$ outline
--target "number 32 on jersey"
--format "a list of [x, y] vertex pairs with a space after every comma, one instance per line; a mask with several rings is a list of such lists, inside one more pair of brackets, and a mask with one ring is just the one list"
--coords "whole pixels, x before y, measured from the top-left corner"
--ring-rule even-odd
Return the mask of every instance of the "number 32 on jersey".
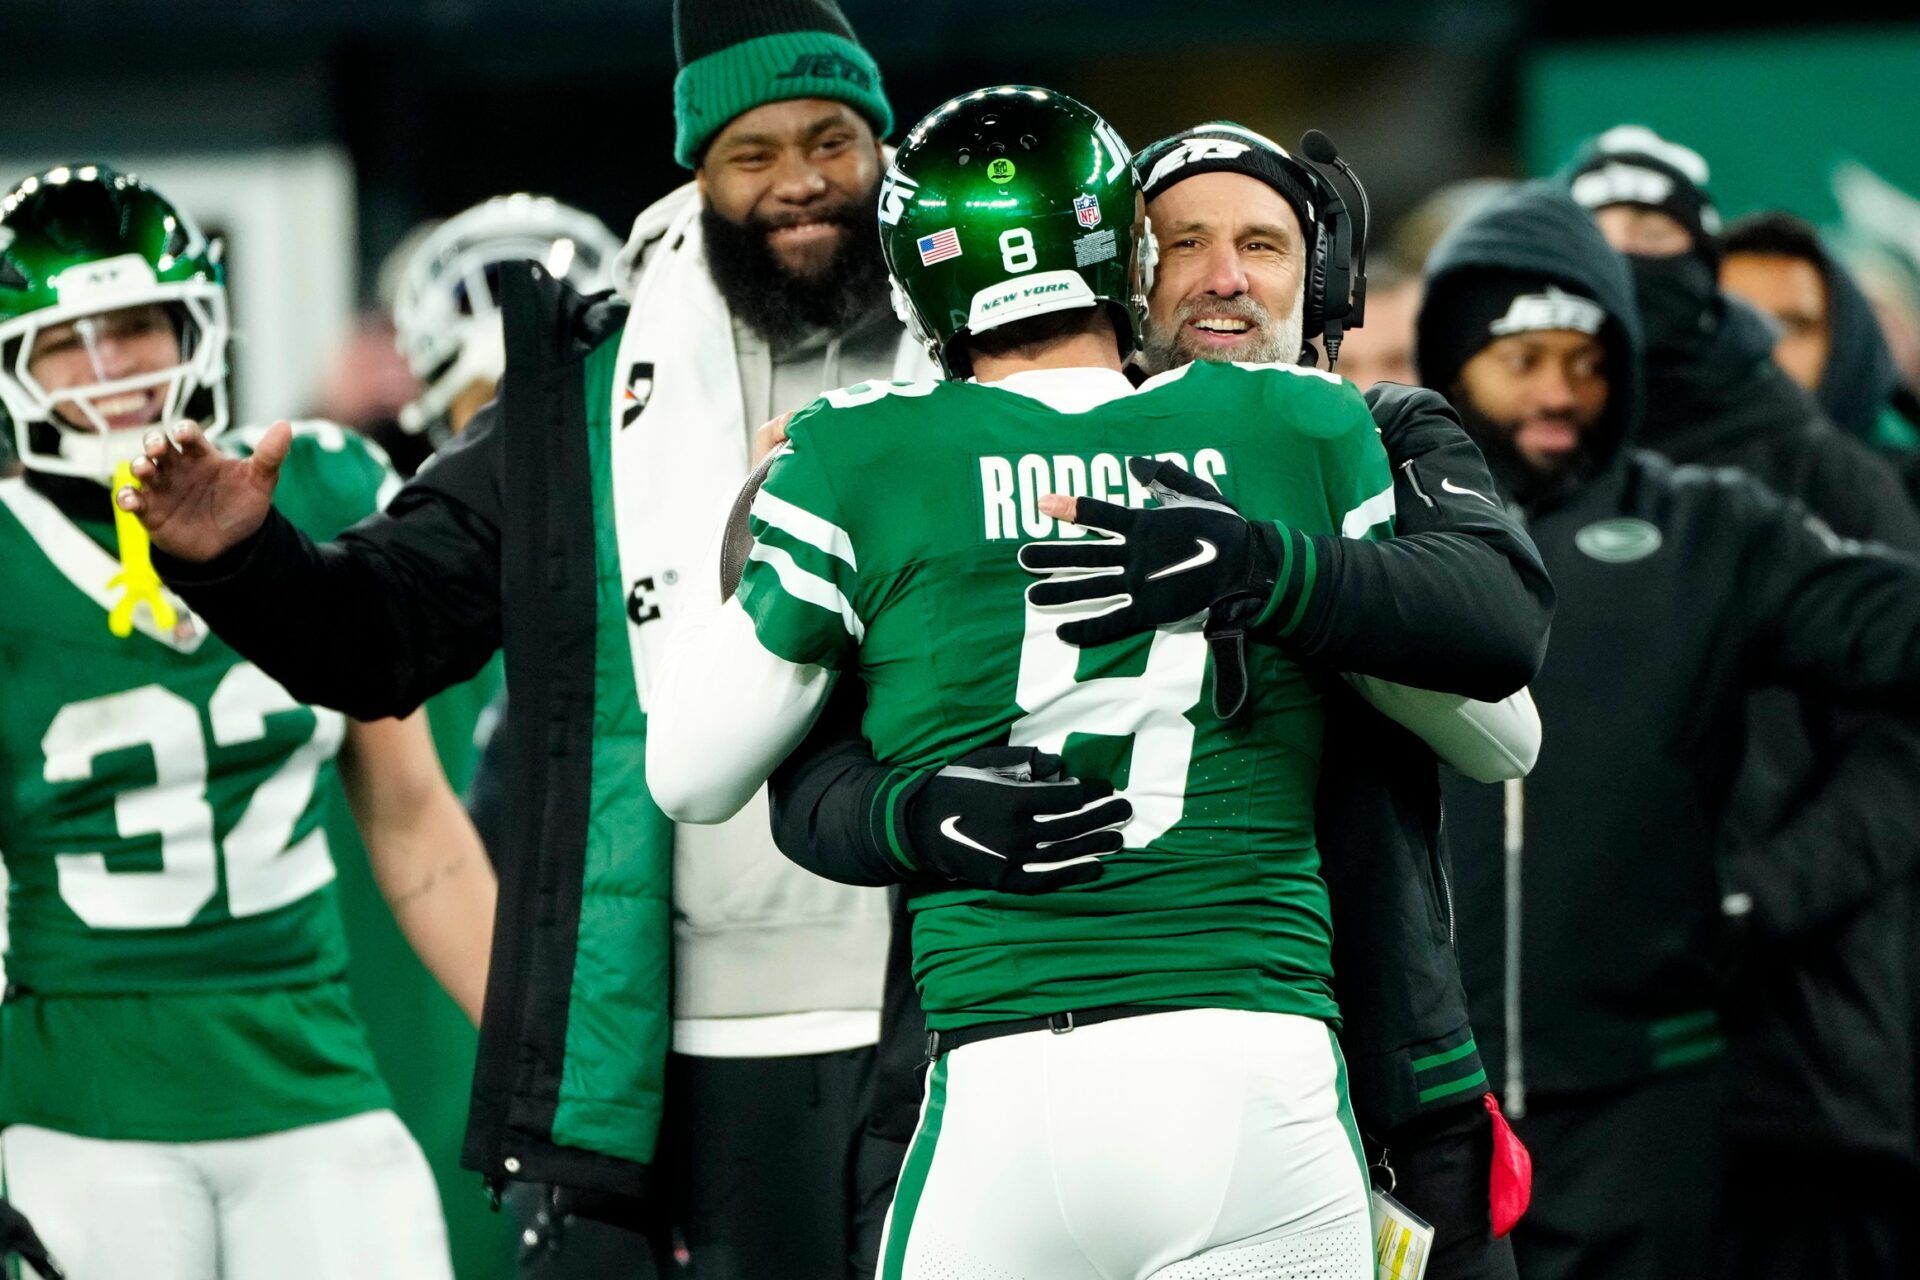
[[224, 858], [229, 912], [236, 917], [265, 913], [298, 900], [330, 882], [335, 874], [324, 830], [318, 827], [290, 846], [294, 828], [311, 803], [319, 769], [341, 746], [346, 721], [337, 713], [314, 707], [315, 730], [255, 789], [239, 819], [216, 848], [214, 812], [208, 797], [208, 744], [223, 749], [261, 740], [267, 733], [267, 716], [303, 709], [284, 689], [253, 664], [240, 663], [225, 673], [209, 702], [206, 725], [191, 701], [157, 684], [69, 704], [56, 713], [42, 741], [48, 783], [87, 781], [102, 754], [142, 746], [151, 750], [156, 775], [152, 785], [128, 789], [113, 800], [116, 829], [122, 838], [158, 835], [162, 864], [158, 870], [110, 870], [102, 852], [61, 853], [56, 860], [61, 897], [86, 924], [97, 929], [174, 928], [190, 924], [216, 893]]

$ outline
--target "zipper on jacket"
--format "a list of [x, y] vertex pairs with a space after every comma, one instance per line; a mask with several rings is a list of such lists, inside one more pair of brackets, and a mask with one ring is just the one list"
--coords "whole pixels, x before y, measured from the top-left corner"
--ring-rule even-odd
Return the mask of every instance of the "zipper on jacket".
[[1449, 876], [1440, 840], [1444, 838], [1445, 824], [1445, 810], [1444, 797], [1439, 797], [1438, 812], [1440, 838], [1435, 841], [1432, 857], [1437, 873], [1445, 911], [1448, 946], [1457, 948], [1457, 937], [1454, 905]]
[[1420, 484], [1415, 470], [1413, 458], [1400, 464], [1400, 469], [1405, 475], [1410, 486], [1418, 497], [1430, 508], [1438, 508], [1436, 503]]
[[1526, 1108], [1522, 1038], [1521, 976], [1521, 938], [1522, 918], [1521, 865], [1524, 840], [1524, 782], [1519, 778], [1504, 782], [1505, 953], [1504, 1010], [1505, 1032], [1505, 1097], [1502, 1104], [1509, 1119], [1525, 1118]]

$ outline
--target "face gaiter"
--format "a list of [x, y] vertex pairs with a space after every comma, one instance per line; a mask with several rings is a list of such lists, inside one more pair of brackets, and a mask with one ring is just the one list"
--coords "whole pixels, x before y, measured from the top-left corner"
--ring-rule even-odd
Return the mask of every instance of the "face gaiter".
[[1628, 255], [1626, 259], [1633, 275], [1647, 349], [1651, 357], [1684, 357], [1706, 350], [1717, 328], [1720, 295], [1716, 274], [1710, 263], [1694, 252], [1661, 257]]

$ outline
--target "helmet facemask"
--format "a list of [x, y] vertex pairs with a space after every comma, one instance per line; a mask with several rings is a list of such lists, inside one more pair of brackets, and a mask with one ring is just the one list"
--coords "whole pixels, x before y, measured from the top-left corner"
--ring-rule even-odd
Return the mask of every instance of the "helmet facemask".
[[[33, 470], [109, 482], [117, 464], [140, 457], [147, 433], [156, 428], [169, 431], [191, 420], [211, 439], [228, 426], [226, 350], [230, 331], [223, 287], [207, 280], [142, 285], [119, 299], [101, 296], [31, 312], [0, 323], [0, 403], [12, 423], [15, 446], [23, 463]], [[173, 328], [180, 348], [179, 361], [162, 369], [110, 378], [100, 348], [115, 313], [158, 305]], [[47, 330], [71, 322], [96, 376], [93, 382], [55, 389], [46, 387], [32, 372], [37, 341]], [[155, 414], [137, 426], [111, 427], [109, 410], [117, 399], [158, 389], [163, 391]]]

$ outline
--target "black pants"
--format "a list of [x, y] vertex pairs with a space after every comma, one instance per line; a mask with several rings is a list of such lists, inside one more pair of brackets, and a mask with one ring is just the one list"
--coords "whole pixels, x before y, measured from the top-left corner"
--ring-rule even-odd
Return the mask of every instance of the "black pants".
[[1530, 1280], [1693, 1280], [1713, 1276], [1724, 1172], [1726, 1103], [1723, 1070], [1714, 1066], [1659, 1078], [1627, 1089], [1604, 1094], [1532, 1098], [1527, 1116], [1513, 1125], [1532, 1153], [1534, 1168], [1533, 1206], [1512, 1235], [1520, 1274]]
[[871, 1100], [873, 1051], [869, 1048], [821, 1055], [748, 1059], [670, 1057], [667, 1075], [667, 1118], [660, 1151], [668, 1210], [688, 1253], [692, 1280], [842, 1280], [871, 1272], [878, 1245], [878, 1217], [872, 1219], [870, 1240], [857, 1228], [871, 1173], [863, 1159]]
[[897, 1167], [898, 1150], [868, 1136], [873, 1050], [860, 1049], [814, 1056], [724, 1059], [670, 1055], [667, 1072], [667, 1112], [655, 1166], [662, 1202], [647, 1209], [648, 1217], [611, 1224], [563, 1211], [556, 1224], [540, 1187], [515, 1190], [515, 1212], [523, 1230], [519, 1275], [528, 1280], [867, 1280], [877, 1266], [879, 1234]]
[[1812, 1151], [1770, 1143], [1736, 1143], [1729, 1164], [1726, 1204], [1730, 1274], [1745, 1280], [1801, 1280], [1802, 1276], [1833, 1280], [1912, 1274], [1913, 1259], [1903, 1259], [1914, 1192], [1912, 1172], [1889, 1161], [1841, 1151]]
[[671, 1229], [656, 1207], [634, 1201], [615, 1203], [612, 1197], [591, 1197], [592, 1203], [584, 1203], [575, 1194], [541, 1185], [516, 1184], [506, 1193], [506, 1203], [518, 1230], [517, 1269], [518, 1280], [655, 1280], [676, 1274]]
[[1381, 1135], [1378, 1145], [1368, 1142], [1368, 1156], [1378, 1164], [1383, 1157], [1393, 1176], [1392, 1196], [1435, 1228], [1435, 1237], [1425, 1280], [1517, 1280], [1512, 1243], [1492, 1237], [1489, 1200], [1489, 1176], [1492, 1157], [1492, 1121], [1477, 1096], [1468, 1102], [1425, 1116]]

